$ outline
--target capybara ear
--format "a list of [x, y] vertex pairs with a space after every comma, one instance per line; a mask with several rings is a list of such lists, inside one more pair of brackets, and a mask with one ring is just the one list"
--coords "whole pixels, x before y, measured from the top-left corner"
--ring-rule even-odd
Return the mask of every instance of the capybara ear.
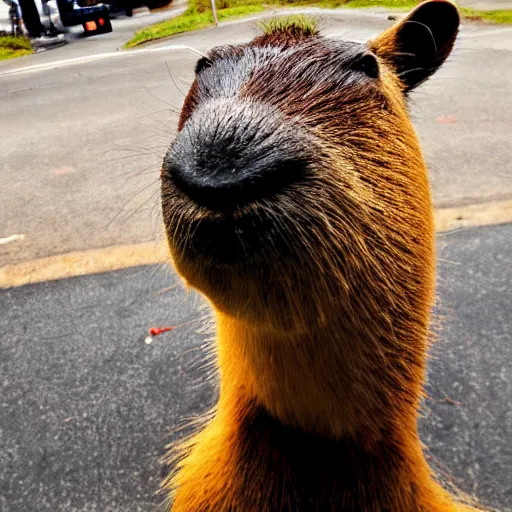
[[452, 50], [458, 31], [460, 20], [458, 9], [453, 3], [447, 0], [431, 0], [420, 4], [405, 17], [369, 43], [370, 49], [393, 68], [403, 85], [405, 93], [411, 90], [431, 76], [444, 62]]

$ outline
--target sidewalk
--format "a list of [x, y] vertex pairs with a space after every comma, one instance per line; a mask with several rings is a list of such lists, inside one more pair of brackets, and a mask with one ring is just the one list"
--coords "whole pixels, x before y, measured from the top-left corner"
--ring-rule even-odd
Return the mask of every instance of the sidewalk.
[[457, 0], [457, 4], [462, 7], [468, 7], [472, 8], [476, 10], [488, 11], [497, 10], [512, 10], [512, 0]]
[[[157, 511], [157, 499], [154, 494], [161, 476], [158, 460], [166, 443], [175, 437], [180, 421], [206, 409], [213, 401], [211, 385], [204, 379], [200, 301], [195, 295], [186, 295], [166, 266], [151, 266], [27, 286], [0, 292], [0, 376], [1, 411], [0, 416], [0, 512], [112, 512]], [[430, 449], [431, 463], [451, 473], [463, 489], [480, 497], [484, 503], [502, 508], [510, 507], [512, 460], [510, 449], [512, 389], [512, 346], [510, 342], [512, 311], [509, 284], [512, 280], [512, 224], [450, 232], [438, 236], [440, 264], [439, 284], [441, 331], [430, 360], [428, 393], [421, 430], [423, 439]], [[150, 326], [179, 325], [174, 331], [155, 337], [150, 345], [143, 342]]]

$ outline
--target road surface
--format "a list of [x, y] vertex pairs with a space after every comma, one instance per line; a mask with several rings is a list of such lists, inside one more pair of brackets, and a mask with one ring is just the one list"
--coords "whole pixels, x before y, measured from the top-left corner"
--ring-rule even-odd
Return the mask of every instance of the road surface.
[[[206, 381], [202, 345], [208, 337], [198, 296], [183, 292], [176, 277], [165, 267], [141, 267], [111, 273], [81, 277], [0, 291], [0, 376], [0, 512], [149, 512], [157, 510], [155, 492], [163, 469], [158, 462], [166, 443], [174, 439], [183, 420], [206, 410], [214, 398], [213, 384]], [[436, 312], [439, 338], [432, 349], [426, 400], [423, 411], [422, 436], [429, 449], [431, 463], [454, 478], [461, 488], [479, 497], [484, 503], [512, 511], [512, 350], [511, 337], [512, 224], [508, 225], [457, 231], [439, 236], [439, 304]], [[156, 337], [151, 345], [143, 343], [149, 326], [182, 325], [172, 332]]]
[[[166, 443], [177, 438], [182, 419], [202, 412], [214, 401], [214, 386], [204, 379], [205, 310], [199, 297], [184, 292], [167, 266], [149, 266], [0, 290], [0, 512], [127, 512], [159, 510], [155, 493], [163, 469], [158, 462]], [[2, 133], [0, 146], [0, 239], [23, 234], [0, 247], [0, 265], [74, 251], [161, 239], [158, 197], [158, 169], [174, 130], [183, 91], [191, 80], [196, 54], [176, 49], [176, 45], [190, 45], [204, 51], [216, 44], [247, 41], [257, 32], [252, 22], [240, 22], [150, 45], [147, 50], [125, 53], [106, 50], [85, 57], [70, 44], [66, 60], [56, 51], [0, 65], [0, 105]], [[432, 350], [421, 430], [432, 464], [446, 477], [451, 474], [460, 487], [500, 510], [512, 510], [512, 433], [511, 256], [512, 224], [450, 231], [438, 235], [439, 269], [438, 340]], [[512, 28], [465, 24], [455, 54], [434, 79], [411, 96], [411, 109], [429, 162], [436, 205], [441, 208], [512, 200], [511, 141]], [[323, 27], [327, 35], [365, 40], [390, 24], [385, 13], [353, 12], [324, 16]], [[149, 326], [180, 325], [148, 345], [143, 342]]]
[[[185, 35], [136, 51], [84, 57], [77, 61], [55, 61], [58, 50], [18, 62], [3, 63], [0, 67], [0, 103], [2, 134], [0, 141], [0, 204], [1, 212], [0, 239], [17, 234], [26, 236], [14, 243], [0, 245], [0, 265], [79, 250], [150, 241], [161, 236], [158, 196], [159, 166], [175, 130], [177, 114], [183, 100], [183, 94], [191, 80], [197, 55], [190, 51], [172, 49], [177, 45], [190, 45], [204, 51], [215, 45], [247, 41], [258, 32], [252, 20]], [[451, 206], [512, 199], [512, 117], [512, 28], [468, 23], [463, 27], [458, 45], [449, 61], [432, 80], [412, 94], [410, 100], [412, 115], [419, 132], [430, 168], [436, 206]], [[324, 34], [365, 41], [390, 24], [385, 13], [332, 11], [322, 13]]]

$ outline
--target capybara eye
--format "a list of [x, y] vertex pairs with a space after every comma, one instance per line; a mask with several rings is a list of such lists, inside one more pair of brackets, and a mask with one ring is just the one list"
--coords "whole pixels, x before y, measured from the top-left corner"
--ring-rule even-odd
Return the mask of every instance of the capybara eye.
[[373, 78], [379, 78], [379, 66], [376, 57], [371, 53], [366, 53], [359, 59], [352, 64], [352, 69], [365, 73], [368, 77]]
[[212, 61], [206, 57], [203, 57], [197, 61], [195, 68], [195, 72], [196, 76], [198, 74], [204, 69], [212, 66]]

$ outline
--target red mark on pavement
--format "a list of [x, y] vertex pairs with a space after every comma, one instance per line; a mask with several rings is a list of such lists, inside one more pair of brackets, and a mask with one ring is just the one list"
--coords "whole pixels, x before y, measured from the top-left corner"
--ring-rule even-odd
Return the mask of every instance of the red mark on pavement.
[[52, 174], [56, 176], [67, 175], [72, 173], [76, 170], [73, 167], [69, 166], [61, 166], [63, 167], [56, 168], [52, 170]]
[[160, 335], [162, 333], [171, 331], [175, 329], [175, 326], [172, 326], [168, 327], [153, 327], [149, 329], [149, 335], [154, 336]]
[[154, 327], [150, 328], [148, 332], [148, 336], [145, 339], [145, 343], [149, 345], [150, 344], [152, 343], [154, 337], [159, 335], [165, 332], [168, 332], [173, 330], [177, 327], [175, 326], [170, 326], [166, 327]]
[[436, 121], [440, 123], [447, 124], [452, 123], [456, 123], [457, 121], [456, 117], [454, 116], [440, 116], [436, 118]]

